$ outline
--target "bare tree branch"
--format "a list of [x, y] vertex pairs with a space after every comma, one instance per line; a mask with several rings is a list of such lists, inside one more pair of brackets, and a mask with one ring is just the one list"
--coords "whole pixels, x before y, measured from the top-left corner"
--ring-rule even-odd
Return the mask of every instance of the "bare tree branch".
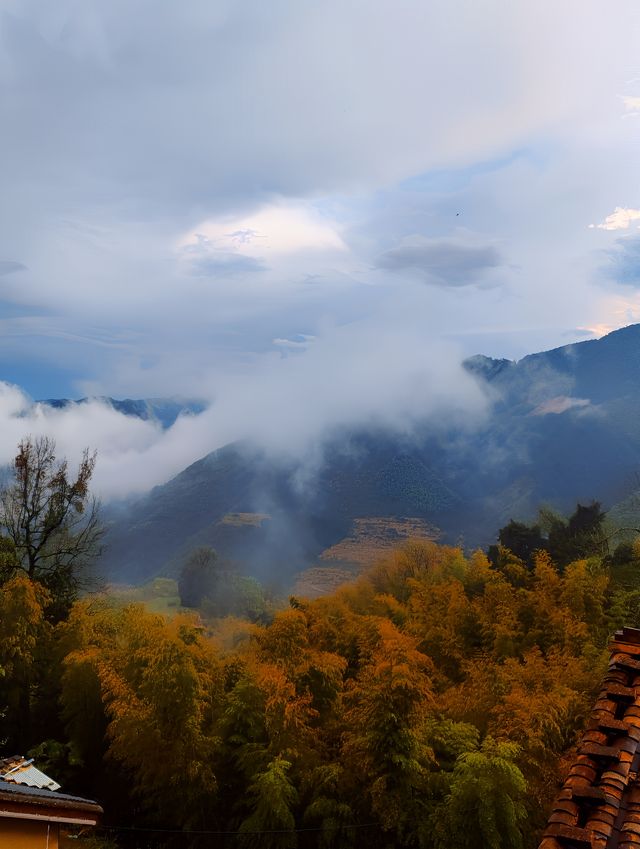
[[89, 494], [89, 485], [95, 465], [96, 455], [85, 449], [75, 478], [70, 477], [66, 459], [56, 460], [54, 440], [48, 437], [28, 438], [21, 440], [14, 463], [14, 481], [0, 490], [0, 531], [15, 547], [15, 568], [24, 571], [29, 577], [70, 598], [84, 585], [87, 567], [100, 554], [103, 531], [99, 519], [99, 502]]

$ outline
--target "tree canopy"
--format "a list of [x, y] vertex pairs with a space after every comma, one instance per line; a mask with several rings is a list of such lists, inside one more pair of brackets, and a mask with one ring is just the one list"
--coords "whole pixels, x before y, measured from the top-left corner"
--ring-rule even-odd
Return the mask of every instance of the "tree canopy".
[[20, 572], [43, 585], [50, 592], [58, 617], [69, 607], [81, 587], [86, 584], [88, 567], [99, 554], [102, 535], [97, 500], [90, 495], [89, 484], [94, 470], [96, 455], [85, 450], [75, 476], [70, 475], [67, 459], [57, 459], [55, 441], [48, 437], [27, 438], [20, 442], [13, 466], [13, 480], [0, 490], [0, 578], [5, 579]]
[[526, 562], [503, 546], [495, 564], [481, 550], [470, 554], [458, 548], [414, 539], [351, 583], [316, 601], [296, 597], [262, 622], [208, 611], [205, 606], [164, 616], [105, 595], [79, 598], [55, 624], [44, 617], [50, 592], [20, 568], [0, 586], [0, 707], [0, 736], [50, 759], [67, 781], [64, 791], [98, 797], [105, 809], [105, 825], [122, 849], [129, 849], [131, 834], [151, 834], [146, 844], [197, 849], [212, 845], [339, 849], [441, 849], [534, 849], [568, 753], [576, 743], [607, 664], [607, 635], [621, 624], [637, 624], [640, 613], [640, 545], [632, 544], [612, 559], [594, 554], [559, 565], [548, 550], [537, 549]]
[[540, 508], [538, 522], [531, 525], [511, 519], [498, 533], [498, 544], [489, 548], [488, 555], [494, 564], [500, 559], [500, 549], [506, 549], [531, 568], [534, 562], [536, 551], [547, 551], [557, 565], [561, 568], [573, 561], [593, 556], [602, 557], [608, 553], [608, 541], [604, 526], [606, 515], [599, 502], [595, 501], [588, 505], [578, 503], [573, 514], [567, 519], [548, 508]]

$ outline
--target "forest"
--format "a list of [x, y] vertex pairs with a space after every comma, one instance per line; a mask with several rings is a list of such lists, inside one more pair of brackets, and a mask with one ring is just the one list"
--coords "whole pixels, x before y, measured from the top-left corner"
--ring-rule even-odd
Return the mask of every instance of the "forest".
[[[350, 584], [317, 600], [291, 597], [283, 604], [238, 605], [236, 592], [224, 608], [202, 590], [202, 572], [215, 566], [215, 556], [197, 555], [183, 571], [183, 593], [200, 589], [193, 609], [181, 608], [168, 617], [106, 592], [85, 592], [80, 584], [52, 578], [64, 566], [72, 538], [67, 521], [88, 499], [85, 465], [74, 482], [50, 455], [49, 482], [59, 482], [58, 500], [47, 495], [43, 529], [59, 518], [65, 546], [43, 545], [41, 566], [30, 571], [24, 539], [4, 533], [0, 555], [0, 737], [7, 753], [28, 753], [69, 792], [99, 800], [106, 812], [97, 834], [76, 841], [86, 847], [210, 847], [419, 847], [423, 849], [526, 849], [535, 845], [607, 664], [607, 636], [620, 625], [637, 623], [640, 606], [640, 544], [629, 541], [610, 549], [599, 505], [580, 506], [568, 521], [553, 515], [545, 527], [509, 523], [487, 554], [414, 539]], [[17, 495], [30, 485], [28, 458], [17, 470]]]

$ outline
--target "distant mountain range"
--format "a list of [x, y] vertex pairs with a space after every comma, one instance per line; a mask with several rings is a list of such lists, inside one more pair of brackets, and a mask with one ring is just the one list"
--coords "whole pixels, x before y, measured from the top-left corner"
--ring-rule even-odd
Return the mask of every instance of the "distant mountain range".
[[[580, 501], [600, 500], [607, 507], [625, 498], [640, 467], [640, 325], [633, 325], [603, 337], [528, 356], [517, 362], [475, 356], [464, 365], [492, 398], [492, 415], [477, 429], [436, 430], [428, 425], [410, 439], [379, 431], [347, 432], [327, 446], [324, 466], [302, 485], [300, 465], [273, 462], [264, 453], [245, 445], [231, 445], [202, 458], [167, 483], [109, 516], [108, 548], [102, 567], [112, 580], [142, 581], [158, 573], [175, 571], [188, 551], [196, 545], [213, 545], [222, 555], [240, 562], [252, 573], [286, 582], [294, 572], [317, 563], [323, 551], [349, 538], [358, 519], [387, 519], [392, 536], [400, 517], [440, 529], [444, 541], [462, 541], [470, 547], [494, 542], [497, 530], [511, 518], [531, 519], [542, 502], [568, 512]], [[148, 402], [112, 402], [136, 405]]]
[[45, 399], [35, 402], [57, 409], [65, 409], [77, 406], [81, 406], [93, 401], [98, 401], [111, 407], [121, 414], [159, 423], [165, 429], [173, 425], [180, 414], [187, 413], [196, 414], [205, 410], [205, 405], [199, 401], [157, 398], [153, 399], [127, 399], [119, 400], [106, 396], [93, 396], [76, 400], [64, 399]]

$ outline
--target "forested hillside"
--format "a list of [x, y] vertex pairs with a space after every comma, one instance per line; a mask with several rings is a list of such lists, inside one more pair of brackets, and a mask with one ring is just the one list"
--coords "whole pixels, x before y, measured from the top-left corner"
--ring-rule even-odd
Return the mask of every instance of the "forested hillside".
[[[211, 545], [258, 577], [279, 580], [286, 587], [293, 572], [316, 563], [322, 552], [348, 537], [362, 518], [408, 518], [440, 528], [445, 542], [456, 542], [462, 537], [468, 546], [489, 545], [498, 529], [511, 519], [530, 521], [542, 502], [568, 513], [578, 501], [602, 500], [607, 509], [628, 496], [637, 485], [636, 474], [640, 466], [640, 366], [640, 325], [629, 326], [604, 337], [529, 356], [517, 362], [475, 356], [464, 364], [487, 396], [487, 418], [461, 421], [427, 421], [400, 434], [370, 426], [347, 432], [340, 430], [322, 447], [321, 462], [309, 463], [308, 456], [274, 457], [262, 448], [247, 443], [230, 445], [205, 457], [134, 503], [111, 511], [104, 570], [112, 579], [135, 582], [175, 570], [181, 558], [194, 546]], [[259, 522], [230, 526], [228, 517], [239, 513], [261, 517]]]
[[354, 584], [312, 602], [298, 597], [260, 623], [235, 617], [211, 618], [188, 610], [169, 618], [99, 595], [78, 600], [60, 622], [50, 618], [51, 592], [15, 571], [0, 588], [0, 699], [4, 707], [0, 732], [10, 750], [31, 751], [67, 790], [99, 799], [106, 811], [102, 835], [121, 846], [422, 847], [471, 849], [534, 846], [569, 752], [589, 711], [606, 664], [607, 635], [620, 624], [637, 624], [640, 606], [640, 550], [624, 545], [614, 557], [593, 555], [557, 566], [545, 550], [520, 560], [502, 546], [492, 551], [492, 563], [480, 550], [468, 556], [459, 549], [416, 540], [392, 554]]

